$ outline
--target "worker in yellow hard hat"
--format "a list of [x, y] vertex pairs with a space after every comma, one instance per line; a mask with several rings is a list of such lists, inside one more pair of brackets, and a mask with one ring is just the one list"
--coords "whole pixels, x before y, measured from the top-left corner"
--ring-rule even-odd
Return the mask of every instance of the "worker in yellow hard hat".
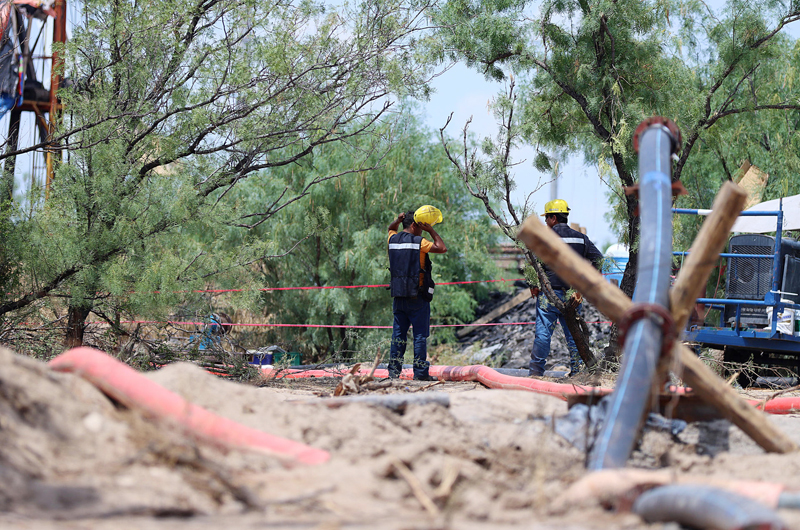
[[540, 215], [543, 217], [547, 217], [552, 214], [561, 214], [568, 215], [570, 210], [566, 201], [561, 199], [556, 199], [550, 201], [545, 204], [545, 209], [543, 214]]
[[[428, 210], [423, 212], [419, 210], [400, 213], [388, 228], [388, 251], [391, 281], [390, 288], [393, 301], [393, 328], [388, 369], [390, 378], [397, 378], [401, 374], [409, 327], [413, 327], [414, 347], [414, 360], [413, 367], [414, 379], [426, 381], [434, 380], [429, 373], [430, 364], [427, 359], [427, 338], [430, 332], [430, 302], [433, 296], [434, 284], [432, 277], [432, 267], [429, 253], [445, 253], [447, 249], [443, 239], [432, 227], [433, 222], [441, 222], [441, 212], [431, 206], [435, 212]], [[422, 231], [428, 232], [433, 238], [432, 242], [422, 237]], [[403, 231], [397, 231], [402, 222]]]
[[[549, 356], [551, 339], [556, 322], [560, 322], [565, 335], [570, 356], [570, 376], [580, 370], [581, 361], [576, 344], [566, 325], [565, 319], [561, 312], [540, 293], [538, 287], [533, 287], [530, 292], [536, 297], [536, 325], [534, 342], [529, 369], [529, 376], [540, 376], [544, 374], [546, 362]], [[568, 218], [570, 210], [566, 201], [559, 198], [546, 202], [544, 210], [545, 223], [576, 252], [591, 262], [599, 271], [603, 257], [601, 253], [586, 235], [568, 226]], [[570, 286], [550, 269], [544, 266], [550, 284], [556, 295], [563, 301]], [[576, 292], [573, 296], [578, 311], [580, 308], [580, 295]]]

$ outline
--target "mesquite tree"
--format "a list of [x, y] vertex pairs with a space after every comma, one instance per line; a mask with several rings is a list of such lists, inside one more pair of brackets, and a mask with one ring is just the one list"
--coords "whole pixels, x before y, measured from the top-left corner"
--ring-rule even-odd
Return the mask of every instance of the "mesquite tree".
[[[3, 215], [11, 231], [4, 233], [3, 257], [12, 265], [4, 278], [0, 314], [7, 330], [28, 311], [52, 309], [59, 319], [68, 306], [67, 333], [70, 344], [80, 344], [87, 315], [93, 311], [118, 328], [119, 310], [164, 311], [179, 298], [167, 293], [201, 285], [221, 268], [248, 263], [266, 254], [265, 244], [244, 234], [235, 254], [218, 255], [214, 240], [187, 236], [199, 233], [212, 235], [226, 226], [246, 232], [271, 220], [276, 213], [307, 195], [314, 186], [336, 176], [316, 173], [290, 186], [272, 186], [263, 201], [247, 210], [220, 200], [249, 176], [309, 160], [323, 146], [365, 135], [384, 117], [397, 94], [418, 95], [425, 92], [428, 72], [410, 46], [423, 22], [419, 14], [428, 6], [369, 0], [352, 9], [310, 1], [199, 0], [180, 5], [162, 0], [148, 2], [85, 0], [68, 43], [60, 51], [65, 76], [72, 82], [58, 93], [63, 104], [59, 125], [48, 140], [48, 148], [62, 152], [62, 160], [46, 200], [34, 196], [24, 212], [19, 204], [5, 204]], [[369, 170], [368, 153], [361, 153], [349, 171]], [[0, 155], [3, 160], [18, 153]]]
[[[388, 284], [387, 228], [399, 213], [428, 204], [436, 205], [444, 213], [444, 222], [434, 227], [448, 245], [448, 253], [432, 256], [434, 281], [438, 284], [431, 308], [431, 321], [436, 324], [455, 324], [472, 321], [478, 298], [488, 292], [488, 284], [445, 285], [441, 283], [491, 279], [496, 273], [494, 261], [486, 259], [486, 248], [495, 245], [497, 237], [490, 220], [482, 213], [483, 205], [468, 194], [436, 141], [409, 109], [400, 119], [377, 129], [384, 141], [393, 147], [381, 157], [378, 149], [371, 159], [376, 167], [373, 171], [347, 174], [314, 187], [306, 201], [288, 206], [270, 225], [256, 228], [256, 236], [273, 241], [277, 249], [298, 242], [287, 259], [261, 260], [257, 263], [260, 283], [266, 285], [319, 287]], [[391, 297], [387, 288], [373, 288], [289, 290], [264, 292], [255, 306], [277, 322], [349, 326], [386, 326], [392, 322]], [[330, 362], [356, 358], [373, 360], [377, 349], [388, 352], [390, 331], [340, 327], [311, 328], [272, 328], [263, 333], [262, 344], [282, 344], [285, 349], [311, 352], [307, 360]], [[286, 167], [274, 173], [287, 181], [342, 172], [354, 164], [352, 148], [370, 148], [366, 138], [347, 146], [339, 144], [324, 147], [312, 167]], [[246, 183], [229, 197], [230, 201], [257, 202], [265, 180], [260, 176]], [[452, 337], [455, 328], [439, 328], [430, 340], [442, 341]]]
[[[682, 132], [684, 141], [672, 174], [676, 180], [693, 165], [699, 146], [715, 144], [721, 153], [721, 145], [713, 139], [741, 127], [745, 116], [768, 114], [788, 122], [785, 130], [796, 139], [800, 84], [793, 81], [797, 76], [797, 63], [786, 60], [785, 54], [796, 56], [797, 48], [782, 32], [786, 25], [800, 20], [800, 1], [730, 1], [716, 12], [701, 1], [641, 0], [560, 0], [500, 2], [489, 0], [448, 0], [433, 14], [441, 29], [442, 47], [455, 60], [461, 60], [493, 79], [507, 79], [512, 73], [522, 79], [521, 99], [515, 117], [519, 141], [534, 146], [539, 152], [534, 163], [539, 170], [550, 170], [553, 152], [582, 155], [589, 164], [597, 166], [603, 179], [610, 183], [609, 194], [621, 239], [631, 246], [630, 258], [620, 287], [629, 295], [633, 293], [638, 252], [639, 220], [635, 213], [637, 202], [635, 195], [624, 195], [621, 187], [636, 184], [636, 159], [631, 142], [634, 129], [643, 119], [657, 114], [675, 120]], [[780, 63], [785, 75], [779, 89], [771, 91], [757, 85]], [[707, 191], [712, 195], [728, 175], [722, 165], [716, 169], [716, 185]], [[754, 137], [738, 136], [739, 141], [752, 142]]]
[[515, 204], [511, 194], [516, 186], [512, 173], [514, 166], [519, 164], [512, 157], [512, 151], [521, 141], [519, 124], [514, 115], [516, 101], [515, 84], [512, 76], [509, 84], [508, 93], [496, 99], [493, 105], [493, 111], [501, 127], [495, 139], [485, 138], [480, 151], [469, 143], [469, 122], [463, 127], [458, 154], [451, 146], [444, 132], [451, 119], [440, 130], [440, 140], [447, 155], [470, 194], [480, 200], [489, 216], [500, 228], [503, 234], [516, 243], [526, 257], [527, 265], [524, 272], [529, 286], [541, 288], [550, 303], [554, 304], [565, 317], [567, 327], [575, 341], [579, 354], [588, 367], [592, 368], [597, 362], [588, 341], [589, 331], [585, 321], [577, 311], [578, 303], [573, 298], [563, 301], [556, 296], [542, 266], [535, 256], [517, 237], [517, 232], [523, 221], [531, 214], [530, 196], [539, 189], [529, 191], [523, 205]]

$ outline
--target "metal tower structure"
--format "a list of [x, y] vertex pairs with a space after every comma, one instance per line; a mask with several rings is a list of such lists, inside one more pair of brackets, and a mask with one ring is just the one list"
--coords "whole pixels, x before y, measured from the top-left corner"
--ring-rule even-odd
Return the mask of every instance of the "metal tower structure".
[[[0, 52], [0, 63], [8, 62], [10, 67], [5, 68], [0, 64], [0, 76], [5, 76], [8, 84], [12, 75], [16, 77], [16, 89], [11, 95], [15, 101], [7, 115], [6, 153], [26, 151], [25, 159], [30, 161], [31, 186], [42, 185], [49, 191], [55, 167], [60, 157], [60, 151], [45, 147], [32, 150], [25, 149], [50, 142], [61, 107], [58, 96], [58, 90], [62, 82], [58, 67], [59, 59], [53, 44], [66, 42], [67, 35], [66, 26], [67, 11], [66, 0], [3, 0], [0, 4], [0, 14], [6, 14], [2, 40], [4, 46]], [[7, 174], [16, 175], [18, 156], [11, 156], [5, 159], [3, 171]], [[5, 86], [0, 78], [0, 86]]]

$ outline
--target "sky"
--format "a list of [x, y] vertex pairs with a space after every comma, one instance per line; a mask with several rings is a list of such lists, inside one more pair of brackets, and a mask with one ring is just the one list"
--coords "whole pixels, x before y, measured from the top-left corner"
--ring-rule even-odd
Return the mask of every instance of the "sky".
[[[437, 132], [446, 123], [448, 115], [453, 112], [452, 121], [446, 129], [453, 138], [459, 137], [466, 121], [472, 116], [471, 131], [480, 138], [497, 135], [497, 127], [488, 107], [488, 102], [506, 88], [503, 82], [487, 81], [483, 75], [459, 63], [433, 81], [432, 85], [435, 91], [428, 102], [423, 105], [426, 115], [426, 124]], [[607, 198], [609, 188], [600, 178], [596, 167], [584, 164], [582, 156], [575, 156], [562, 168], [558, 181], [558, 197], [567, 201], [571, 210], [569, 220], [587, 228], [587, 236], [602, 250], [618, 241], [605, 217], [609, 209]], [[542, 213], [546, 202], [551, 200], [551, 186], [541, 184], [550, 180], [550, 176], [538, 172], [533, 165], [533, 149], [527, 148], [514, 152], [517, 161], [526, 160], [513, 171], [517, 187], [515, 199], [521, 204], [525, 196], [538, 188], [532, 198], [536, 213]], [[787, 26], [784, 31], [793, 38], [800, 38], [800, 21]], [[716, 11], [724, 5], [723, 0], [710, 0], [706, 3]]]
[[[460, 138], [465, 123], [472, 117], [469, 130], [480, 138], [497, 135], [497, 125], [487, 104], [500, 92], [506, 89], [505, 83], [488, 81], [480, 74], [459, 63], [432, 82], [435, 92], [424, 106], [426, 124], [437, 131], [444, 126], [451, 111], [454, 115], [446, 130], [452, 138]], [[566, 200], [570, 208], [570, 221], [587, 228], [587, 235], [601, 251], [605, 246], [618, 242], [604, 217], [608, 209], [606, 197], [608, 187], [601, 182], [596, 169], [583, 164], [582, 157], [575, 157], [561, 168], [558, 183], [558, 198]], [[531, 199], [534, 210], [539, 214], [543, 213], [545, 203], [551, 200], [551, 175], [540, 173], [533, 165], [533, 148], [527, 148], [514, 151], [515, 160], [522, 163], [514, 168], [514, 176], [517, 187], [513, 198], [521, 205], [527, 195], [536, 190]]]

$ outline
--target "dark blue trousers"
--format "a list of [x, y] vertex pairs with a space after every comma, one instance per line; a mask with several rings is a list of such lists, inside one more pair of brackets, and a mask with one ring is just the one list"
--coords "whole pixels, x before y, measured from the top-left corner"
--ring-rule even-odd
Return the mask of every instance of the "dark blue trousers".
[[[544, 373], [546, 361], [549, 356], [552, 335], [557, 322], [561, 323], [570, 356], [570, 374], [577, 373], [580, 369], [582, 362], [578, 352], [576, 344], [567, 327], [565, 318], [555, 306], [549, 302], [546, 296], [542, 293], [537, 297], [536, 310], [536, 321], [534, 343], [528, 370], [530, 375], [540, 376]], [[556, 295], [565, 302], [565, 293], [561, 290], [555, 290]]]
[[420, 298], [397, 297], [393, 299], [393, 310], [394, 320], [388, 368], [390, 377], [399, 377], [401, 370], [406, 349], [407, 337], [409, 327], [413, 327], [414, 351], [413, 369], [415, 378], [425, 377], [429, 376], [429, 368], [430, 364], [427, 360], [427, 339], [430, 333], [430, 303]]

